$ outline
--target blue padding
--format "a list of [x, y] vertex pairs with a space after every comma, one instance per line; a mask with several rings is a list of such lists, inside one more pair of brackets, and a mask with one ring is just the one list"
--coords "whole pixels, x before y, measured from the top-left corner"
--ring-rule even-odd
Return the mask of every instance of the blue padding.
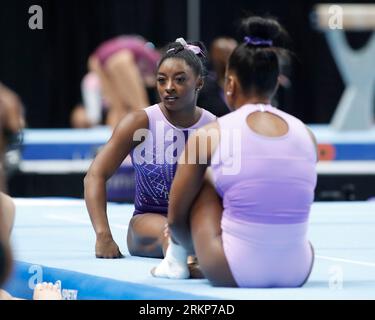
[[86, 144], [85, 143], [57, 144], [52, 143], [48, 144], [44, 143], [42, 144], [33, 144], [24, 144], [22, 152], [22, 160], [71, 160], [86, 159], [90, 159], [94, 158], [98, 150], [103, 144], [98, 143]]
[[[107, 127], [101, 127], [89, 129], [26, 129], [24, 132], [24, 140], [22, 156], [22, 160], [61, 160], [92, 159], [96, 155], [97, 149], [106, 143], [111, 135], [111, 129]], [[375, 160], [375, 128], [369, 131], [341, 132], [336, 132], [326, 125], [312, 125], [311, 127], [317, 138], [318, 144], [332, 144], [336, 152], [336, 156], [333, 160]]]
[[[123, 281], [120, 281], [107, 278], [94, 276], [82, 273], [42, 266], [43, 278], [44, 282], [54, 282], [61, 280], [63, 289], [69, 289], [78, 290], [78, 300], [174, 300], [192, 300], [201, 299], [208, 300], [213, 298], [168, 290], [150, 286]], [[29, 287], [29, 279], [36, 274], [28, 272], [33, 264], [17, 261], [14, 265], [12, 276], [4, 287], [11, 294], [16, 297], [26, 299], [32, 299], [32, 291]]]
[[336, 151], [336, 155], [334, 160], [375, 160], [375, 144], [334, 144], [335, 149]]
[[92, 159], [95, 155], [98, 148], [106, 143], [111, 136], [112, 130], [108, 127], [97, 127], [99, 128], [85, 129], [24, 129], [24, 135], [23, 152], [22, 156], [23, 160], [52, 160], [85, 159]]
[[[98, 150], [103, 144], [97, 143], [87, 144], [83, 143], [61, 144], [45, 144], [47, 143], [39, 144], [35, 144], [23, 145], [22, 156], [23, 160], [67, 160], [90, 159], [94, 158]], [[333, 144], [336, 154], [334, 160], [375, 160], [375, 144]]]

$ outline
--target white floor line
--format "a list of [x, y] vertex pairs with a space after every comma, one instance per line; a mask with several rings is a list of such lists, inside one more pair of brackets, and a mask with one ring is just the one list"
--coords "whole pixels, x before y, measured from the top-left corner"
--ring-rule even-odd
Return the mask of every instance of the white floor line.
[[375, 267], [375, 263], [361, 261], [346, 259], [334, 257], [324, 256], [319, 255], [315, 255], [316, 258], [326, 260], [340, 262], [348, 263], [353, 264], [360, 265], [364, 266]]
[[[73, 218], [59, 215], [52, 214], [48, 214], [46, 217], [50, 219], [55, 220], [70, 222], [78, 223], [86, 225], [92, 225], [90, 221], [89, 220]], [[128, 225], [122, 224], [116, 224], [110, 223], [110, 226], [116, 228], [123, 230], [128, 228]]]
[[84, 200], [80, 199], [46, 199], [24, 198], [15, 198], [14, 201], [17, 207], [18, 206], [22, 206], [33, 207], [37, 206], [50, 207], [71, 206], [82, 206], [83, 209], [84, 207]]

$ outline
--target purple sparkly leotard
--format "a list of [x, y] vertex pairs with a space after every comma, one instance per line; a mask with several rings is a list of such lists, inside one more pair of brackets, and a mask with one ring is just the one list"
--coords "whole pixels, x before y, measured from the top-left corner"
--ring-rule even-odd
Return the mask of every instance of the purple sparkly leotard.
[[178, 159], [184, 148], [188, 137], [193, 130], [201, 127], [215, 120], [215, 116], [202, 108], [202, 114], [199, 120], [192, 126], [188, 128], [178, 128], [168, 121], [161, 110], [158, 103], [145, 109], [149, 120], [149, 127], [148, 134], [144, 135], [141, 131], [139, 136], [146, 136], [145, 140], [131, 152], [132, 163], [135, 169], [135, 177], [136, 181], [135, 194], [135, 214], [148, 213], [157, 213], [166, 214], [168, 210], [169, 191], [176, 171]]

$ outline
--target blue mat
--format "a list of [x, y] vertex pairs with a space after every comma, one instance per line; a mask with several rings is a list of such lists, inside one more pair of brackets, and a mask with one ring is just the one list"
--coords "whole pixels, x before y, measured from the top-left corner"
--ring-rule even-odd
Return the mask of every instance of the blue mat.
[[33, 289], [38, 280], [37, 273], [40, 269], [43, 281], [55, 283], [58, 280], [63, 283], [65, 290], [72, 291], [77, 291], [74, 300], [103, 300], [107, 299], [116, 300], [157, 300], [164, 299], [187, 300], [185, 299], [194, 300], [201, 299], [208, 300], [212, 298], [203, 296], [178, 292], [165, 289], [157, 288], [143, 284], [115, 280], [103, 277], [99, 277], [77, 272], [38, 265], [23, 262], [15, 261], [13, 268], [13, 272], [4, 289], [11, 292], [13, 296], [28, 299], [32, 299]]
[[17, 261], [14, 276], [7, 289], [26, 298], [30, 297], [31, 292], [28, 288], [28, 283], [33, 275], [29, 270], [30, 266], [42, 266], [43, 280], [54, 281], [61, 278], [63, 288], [78, 290], [78, 299], [247, 299], [251, 300], [260, 299], [375, 299], [375, 202], [315, 203], [312, 208], [309, 238], [315, 247], [316, 261], [309, 281], [303, 288], [289, 289], [254, 289], [220, 288], [212, 287], [207, 280], [173, 280], [153, 278], [150, 274], [150, 269], [159, 263], [160, 259], [143, 258], [129, 256], [126, 246], [126, 231], [133, 209], [132, 205], [109, 204], [108, 213], [114, 237], [122, 252], [126, 255], [126, 259], [110, 260], [96, 259], [94, 255], [95, 237], [83, 200], [55, 199], [16, 199], [17, 215], [12, 241], [15, 257]]

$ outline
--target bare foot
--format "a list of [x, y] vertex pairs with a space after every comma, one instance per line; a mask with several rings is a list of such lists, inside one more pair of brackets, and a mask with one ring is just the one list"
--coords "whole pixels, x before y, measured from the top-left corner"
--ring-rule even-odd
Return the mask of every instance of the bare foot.
[[62, 300], [61, 287], [59, 283], [54, 284], [45, 282], [36, 285], [35, 290], [34, 288], [33, 300]]

